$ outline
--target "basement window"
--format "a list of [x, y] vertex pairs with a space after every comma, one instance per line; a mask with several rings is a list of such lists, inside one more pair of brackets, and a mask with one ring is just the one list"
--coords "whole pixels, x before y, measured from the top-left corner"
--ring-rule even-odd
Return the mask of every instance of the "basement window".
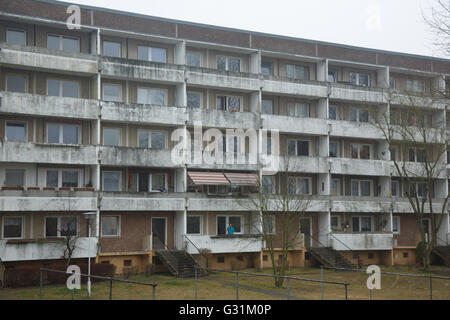
[[125, 267], [128, 267], [132, 265], [132, 260], [124, 260], [123, 263]]
[[9, 29], [8, 27], [6, 34], [6, 39], [7, 43], [12, 44], [20, 45], [25, 46], [26, 44], [26, 32], [22, 30], [14, 29]]
[[220, 263], [224, 263], [225, 261], [225, 257], [223, 256], [218, 256], [217, 258], [217, 262]]

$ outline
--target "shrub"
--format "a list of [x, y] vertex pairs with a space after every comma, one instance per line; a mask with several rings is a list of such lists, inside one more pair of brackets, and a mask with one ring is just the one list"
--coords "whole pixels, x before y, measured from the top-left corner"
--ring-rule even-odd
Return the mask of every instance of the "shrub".
[[4, 287], [21, 287], [34, 286], [38, 286], [40, 282], [40, 266], [29, 266], [27, 267], [8, 268], [5, 270], [4, 281]]

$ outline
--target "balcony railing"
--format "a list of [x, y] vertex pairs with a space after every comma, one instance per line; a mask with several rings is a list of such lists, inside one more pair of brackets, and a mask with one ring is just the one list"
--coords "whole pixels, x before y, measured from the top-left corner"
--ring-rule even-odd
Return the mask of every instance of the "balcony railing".
[[260, 252], [263, 247], [261, 236], [252, 234], [248, 235], [189, 235], [190, 241], [186, 245], [188, 254], [198, 254], [198, 250], [207, 249], [212, 253], [228, 253], [251, 252]]

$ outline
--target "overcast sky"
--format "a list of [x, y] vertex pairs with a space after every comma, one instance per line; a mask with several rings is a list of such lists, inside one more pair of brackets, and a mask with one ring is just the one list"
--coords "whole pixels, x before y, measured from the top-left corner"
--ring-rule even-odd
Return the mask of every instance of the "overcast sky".
[[254, 31], [364, 47], [423, 55], [440, 56], [432, 46], [432, 38], [422, 18], [421, 10], [426, 10], [434, 0], [277, 0], [165, 0], [161, 1], [153, 0], [72, 0], [67, 2], [107, 8], [155, 16]]

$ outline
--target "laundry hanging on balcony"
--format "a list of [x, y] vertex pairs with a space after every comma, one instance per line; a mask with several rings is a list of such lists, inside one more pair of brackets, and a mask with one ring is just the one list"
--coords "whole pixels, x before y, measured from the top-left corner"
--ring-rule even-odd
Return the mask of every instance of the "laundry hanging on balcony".
[[223, 173], [211, 172], [188, 172], [188, 175], [194, 184], [199, 185], [229, 185], [230, 183], [224, 175]]
[[256, 174], [235, 173], [225, 173], [226, 178], [227, 178], [232, 185], [247, 186], [257, 186], [258, 184], [258, 175]]

